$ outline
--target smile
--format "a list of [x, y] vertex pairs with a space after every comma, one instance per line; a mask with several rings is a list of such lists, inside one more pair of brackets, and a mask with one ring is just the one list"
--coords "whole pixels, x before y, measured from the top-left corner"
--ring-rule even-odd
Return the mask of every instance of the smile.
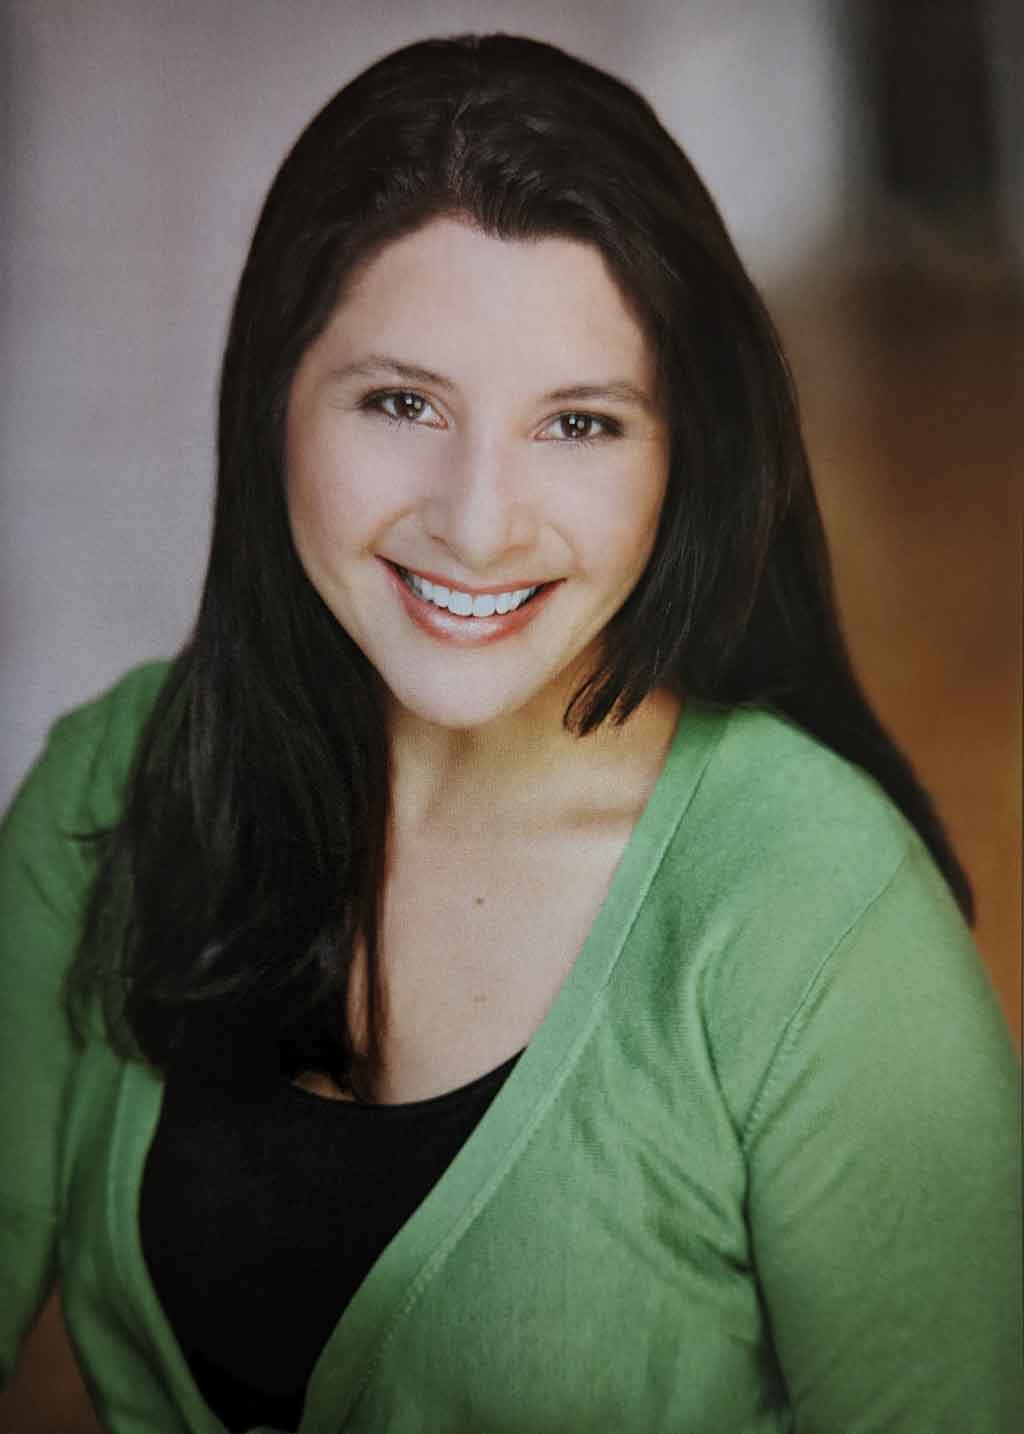
[[538, 592], [540, 585], [476, 595], [436, 583], [397, 566], [399, 575], [408, 588], [422, 599], [458, 617], [488, 618], [497, 614], [502, 615], [514, 612]]
[[476, 648], [514, 637], [538, 619], [562, 584], [561, 580], [546, 581], [535, 585], [473, 593], [442, 582], [438, 573], [431, 578], [411, 571], [394, 562], [383, 560], [395, 592], [408, 617], [417, 629], [435, 641], [463, 648]]

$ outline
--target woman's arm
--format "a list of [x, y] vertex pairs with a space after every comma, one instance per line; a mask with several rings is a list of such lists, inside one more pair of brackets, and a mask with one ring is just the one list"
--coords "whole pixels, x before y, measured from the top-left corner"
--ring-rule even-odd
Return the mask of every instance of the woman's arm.
[[751, 1219], [757, 1267], [799, 1434], [1003, 1434], [1024, 1427], [1019, 1076], [1009, 1039], [976, 955], [929, 863], [915, 849], [857, 924], [823, 963], [792, 1018], [747, 1124]]
[[55, 1286], [22, 1346], [18, 1365], [10, 1383], [0, 1395], [0, 1434], [103, 1434], [103, 1429], [94, 1410], [62, 1317], [59, 1291]]
[[[92, 875], [89, 849], [76, 836], [93, 825], [88, 801], [94, 758], [103, 726], [86, 712], [59, 723], [0, 826], [0, 1148], [0, 1385], [13, 1391], [3, 1396], [1, 1429], [20, 1429], [34, 1398], [43, 1398], [48, 1386], [46, 1351], [53, 1352], [52, 1394], [67, 1387], [58, 1371], [68, 1368], [67, 1354], [57, 1357], [65, 1339], [57, 1297], [44, 1298], [56, 1279], [56, 1251], [61, 1222], [60, 1147], [62, 1117], [77, 1055], [63, 1007], [62, 986], [78, 940], [83, 909]], [[30, 1359], [23, 1343], [30, 1337], [34, 1353]]]
[[36, 1399], [66, 1393], [74, 1384], [81, 1408], [81, 1384], [68, 1373], [74, 1366], [53, 1287], [57, 1276], [57, 1252], [63, 1217], [62, 1130], [79, 1054], [64, 1011], [64, 980], [79, 943], [85, 909], [95, 873], [96, 846], [81, 836], [108, 828], [118, 818], [123, 784], [141, 728], [166, 669], [157, 663], [135, 671], [109, 693], [59, 721], [0, 826], [0, 1250], [0, 1386], [10, 1386], [1, 1403], [0, 1431], [37, 1428], [24, 1422]]
[[0, 1150], [0, 1286], [0, 1387], [10, 1380], [21, 1361], [20, 1344], [55, 1277], [55, 1254], [60, 1222], [59, 1149], [61, 1118], [67, 1085], [74, 1063], [74, 1049], [60, 999], [64, 974], [74, 952], [78, 927], [78, 853], [72, 832], [76, 829], [62, 797], [70, 784], [68, 753], [52, 740], [19, 792], [0, 828]]

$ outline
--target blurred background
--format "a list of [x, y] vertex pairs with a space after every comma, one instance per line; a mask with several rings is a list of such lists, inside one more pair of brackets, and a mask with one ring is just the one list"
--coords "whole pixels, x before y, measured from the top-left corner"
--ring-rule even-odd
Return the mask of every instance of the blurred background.
[[2, 220], [0, 273], [0, 803], [5, 803], [57, 713], [101, 690], [133, 662], [174, 651], [188, 632], [203, 571], [213, 473], [213, 414], [218, 366], [232, 293], [260, 202], [281, 157], [314, 110], [359, 69], [391, 48], [428, 34], [504, 29], [554, 41], [639, 86], [703, 173], [779, 323], [798, 382], [820, 498], [832, 542], [841, 614], [863, 684], [932, 792], [977, 889], [979, 943], [1011, 1025], [1020, 1040], [1021, 569], [1024, 379], [1024, 6], [1017, 0], [632, 0], [303, 0], [6, 0], [0, 6]]

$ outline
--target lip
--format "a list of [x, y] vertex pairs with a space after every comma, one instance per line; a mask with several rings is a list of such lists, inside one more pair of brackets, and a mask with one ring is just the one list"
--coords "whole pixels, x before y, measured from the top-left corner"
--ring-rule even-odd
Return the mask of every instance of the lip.
[[[551, 582], [542, 586], [534, 597], [512, 612], [488, 617], [459, 617], [416, 595], [403, 580], [396, 565], [381, 558], [392, 585], [408, 616], [421, 631], [437, 640], [461, 646], [482, 646], [516, 635], [534, 621], [560, 582]], [[475, 595], [503, 592], [511, 589], [504, 587], [457, 588]], [[443, 578], [434, 578], [417, 570], [405, 570], [447, 586]]]
[[384, 559], [393, 568], [400, 568], [416, 577], [427, 580], [436, 586], [443, 586], [452, 591], [464, 592], [473, 597], [497, 594], [535, 587], [541, 587], [545, 585], [535, 580], [518, 580], [485, 586], [473, 586], [430, 571], [409, 568], [397, 563]]

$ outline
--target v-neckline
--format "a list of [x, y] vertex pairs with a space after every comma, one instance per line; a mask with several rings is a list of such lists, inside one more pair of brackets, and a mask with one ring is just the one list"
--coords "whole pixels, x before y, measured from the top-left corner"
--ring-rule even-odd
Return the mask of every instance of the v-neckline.
[[[600, 1001], [666, 850], [683, 817], [724, 726], [721, 712], [689, 704], [682, 710], [660, 774], [628, 840], [603, 903], [573, 965], [542, 1022], [488, 1110], [431, 1191], [381, 1253], [338, 1320], [311, 1372], [299, 1434], [335, 1434], [377, 1369], [400, 1326], [467, 1229], [505, 1177], [564, 1083], [600, 1014]], [[177, 1399], [195, 1434], [223, 1434], [222, 1426], [201, 1397], [151, 1281], [141, 1245], [139, 1202], [144, 1167], [160, 1118], [164, 1084], [149, 1067], [128, 1062], [112, 1139], [110, 1194], [111, 1233], [122, 1276], [130, 1288], [162, 1360], [171, 1374]]]

